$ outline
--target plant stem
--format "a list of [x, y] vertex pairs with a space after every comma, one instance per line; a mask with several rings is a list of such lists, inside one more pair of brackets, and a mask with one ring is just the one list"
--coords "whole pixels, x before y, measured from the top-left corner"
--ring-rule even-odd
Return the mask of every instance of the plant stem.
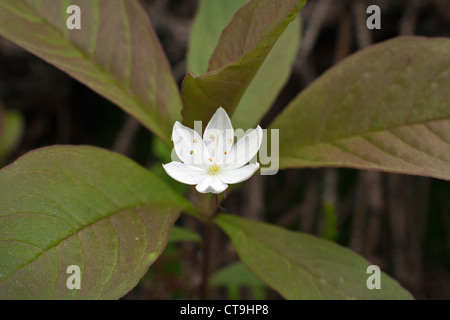
[[219, 199], [218, 194], [214, 194], [215, 200], [215, 208], [212, 214], [207, 219], [204, 233], [202, 241], [203, 247], [202, 275], [202, 278], [200, 288], [200, 300], [207, 300], [208, 283], [209, 275], [210, 245], [212, 241], [214, 226], [213, 222], [214, 217], [217, 212], [225, 211], [219, 204]]
[[211, 221], [212, 220], [208, 220], [205, 230], [203, 238], [203, 253], [202, 276], [202, 280], [200, 288], [200, 300], [206, 300], [207, 298], [209, 271], [210, 248], [210, 244], [212, 239], [213, 227], [214, 227]]

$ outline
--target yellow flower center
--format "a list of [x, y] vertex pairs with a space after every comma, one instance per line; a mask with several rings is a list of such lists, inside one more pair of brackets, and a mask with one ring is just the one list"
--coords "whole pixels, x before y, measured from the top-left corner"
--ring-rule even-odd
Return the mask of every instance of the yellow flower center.
[[213, 164], [209, 166], [208, 170], [209, 174], [213, 175], [217, 175], [220, 171], [220, 166], [216, 164]]

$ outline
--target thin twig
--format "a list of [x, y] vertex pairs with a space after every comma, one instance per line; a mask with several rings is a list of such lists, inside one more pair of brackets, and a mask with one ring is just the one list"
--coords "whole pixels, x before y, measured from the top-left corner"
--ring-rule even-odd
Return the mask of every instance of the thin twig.
[[250, 179], [245, 182], [245, 187], [243, 191], [243, 198], [245, 199], [242, 211], [245, 216], [251, 219], [258, 220], [262, 220], [264, 211], [264, 180], [261, 175], [255, 175]]
[[311, 15], [309, 23], [305, 31], [296, 61], [295, 69], [300, 69], [313, 49], [315, 45], [324, 21], [325, 21], [328, 11], [331, 6], [332, 2], [331, 0], [323, 0], [316, 3], [314, 9]]
[[350, 242], [350, 248], [359, 253], [363, 254], [365, 246], [366, 224], [368, 205], [368, 193], [366, 189], [367, 186], [365, 176], [365, 171], [360, 171], [358, 174], [358, 180], [356, 184], [356, 188], [354, 200], [354, 213], [352, 221], [351, 237]]
[[352, 36], [353, 38], [352, 21], [351, 16], [349, 12], [346, 11], [341, 14], [339, 21], [338, 31], [335, 50], [334, 54], [333, 63], [336, 64], [342, 60], [350, 54], [352, 46]]
[[352, 5], [353, 13], [355, 21], [355, 26], [358, 49], [362, 49], [372, 44], [372, 35], [369, 29], [367, 29], [366, 22], [366, 7], [367, 9], [366, 3], [360, 0], [353, 0]]
[[126, 155], [130, 151], [133, 140], [140, 126], [139, 122], [134, 118], [128, 115], [113, 145], [112, 149], [117, 152]]
[[416, 28], [417, 24], [417, 20], [419, 11], [423, 4], [421, 0], [414, 0], [405, 7], [405, 9], [404, 14], [401, 21], [399, 34], [402, 35], [414, 35], [415, 33]]

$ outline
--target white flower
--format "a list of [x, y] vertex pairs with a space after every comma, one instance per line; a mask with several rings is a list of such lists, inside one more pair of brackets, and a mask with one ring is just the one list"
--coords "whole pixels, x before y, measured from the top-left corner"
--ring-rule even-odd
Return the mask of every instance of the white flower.
[[176, 122], [173, 129], [172, 137], [176, 154], [182, 162], [178, 161], [173, 161], [163, 166], [168, 175], [174, 179], [183, 183], [196, 186], [197, 191], [201, 193], [221, 193], [231, 184], [242, 182], [252, 176], [259, 167], [259, 163], [254, 163], [247, 164], [257, 153], [261, 145], [263, 132], [260, 126], [250, 131], [234, 144], [234, 131], [229, 117], [224, 109], [220, 107], [213, 116], [204, 131], [203, 138], [195, 131]]

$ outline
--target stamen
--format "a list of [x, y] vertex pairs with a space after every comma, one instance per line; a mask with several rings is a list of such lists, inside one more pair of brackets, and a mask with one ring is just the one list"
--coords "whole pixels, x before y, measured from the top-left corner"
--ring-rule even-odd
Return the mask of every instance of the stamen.
[[211, 133], [209, 136], [210, 139], [213, 139], [214, 137], [215, 136]]
[[191, 149], [190, 154], [193, 155], [194, 151], [192, 150]]
[[199, 142], [198, 141], [198, 140], [194, 138], [193, 141], [195, 143]]
[[227, 155], [227, 151], [225, 151], [224, 154]]
[[211, 162], [214, 160], [211, 158], [207, 159]]
[[230, 144], [231, 144], [233, 140], [230, 138], [228, 140], [229, 145]]
[[218, 174], [221, 170], [220, 171], [220, 166], [216, 164], [212, 164], [214, 165], [210, 165], [208, 169], [209, 174], [214, 175]]

